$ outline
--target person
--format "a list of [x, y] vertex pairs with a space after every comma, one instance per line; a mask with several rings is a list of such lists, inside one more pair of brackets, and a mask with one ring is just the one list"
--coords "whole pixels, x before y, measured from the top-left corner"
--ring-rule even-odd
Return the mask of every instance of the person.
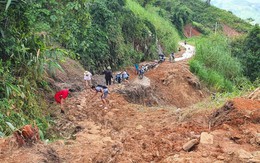
[[170, 55], [170, 62], [173, 62], [175, 58], [175, 56], [173, 55], [175, 55], [173, 51]]
[[56, 102], [60, 104], [61, 113], [64, 113], [62, 114], [66, 113], [64, 111], [64, 103], [66, 98], [68, 97], [69, 93], [69, 92], [73, 92], [73, 90], [71, 89], [65, 89], [58, 91], [55, 95], [54, 97], [56, 101]]
[[139, 71], [139, 75], [138, 73], [139, 76], [139, 79], [142, 79], [145, 71], [143, 65]]
[[89, 71], [85, 71], [84, 74], [84, 79], [86, 83], [86, 88], [91, 88], [92, 83], [91, 79], [92, 81], [92, 75]]
[[120, 73], [119, 71], [116, 75], [115, 80], [117, 83], [121, 83], [122, 77], [121, 71]]
[[185, 39], [184, 43], [186, 46], [187, 43]]
[[125, 69], [122, 73], [122, 80], [128, 82], [129, 76], [129, 75]]
[[164, 54], [159, 54], [159, 62], [164, 62], [165, 61], [165, 57]]
[[111, 81], [113, 77], [111, 69], [110, 65], [109, 67], [108, 65], [107, 70], [104, 71], [106, 83], [106, 85], [111, 85]]
[[137, 63], [135, 63], [134, 66], [136, 70], [137, 75], [139, 72], [139, 64]]
[[90, 99], [92, 99], [99, 93], [101, 93], [101, 100], [104, 106], [105, 106], [104, 109], [108, 109], [107, 105], [107, 101], [106, 100], [108, 99], [106, 99], [109, 93], [109, 91], [107, 87], [105, 86], [100, 85], [94, 86], [94, 84], [91, 88], [93, 92], [94, 91], [95, 92], [94, 96]]

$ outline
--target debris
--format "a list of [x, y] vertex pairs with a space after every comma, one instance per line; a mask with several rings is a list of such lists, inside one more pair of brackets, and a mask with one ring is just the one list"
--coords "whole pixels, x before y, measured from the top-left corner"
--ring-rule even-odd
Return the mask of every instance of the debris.
[[197, 139], [193, 139], [183, 145], [183, 150], [188, 151], [189, 151], [193, 148], [191, 147], [195, 147], [193, 146], [195, 145], [199, 142], [198, 141]]
[[253, 157], [254, 156], [250, 153], [242, 149], [239, 149], [237, 152], [238, 157], [241, 159], [249, 159]]
[[17, 142], [19, 146], [22, 146], [26, 144], [27, 145], [33, 145], [31, 144], [35, 143], [40, 140], [39, 130], [37, 126], [35, 124], [35, 127], [32, 127], [32, 125], [26, 125], [24, 126], [18, 130], [13, 133], [14, 137], [15, 137]]
[[202, 132], [200, 138], [200, 143], [203, 144], [213, 144], [213, 135], [209, 134], [206, 132]]

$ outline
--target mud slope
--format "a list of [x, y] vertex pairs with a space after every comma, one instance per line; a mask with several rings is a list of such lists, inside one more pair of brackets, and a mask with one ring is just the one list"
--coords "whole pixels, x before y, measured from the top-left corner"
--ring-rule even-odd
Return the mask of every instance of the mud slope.
[[160, 98], [160, 101], [163, 101], [164, 105], [172, 105], [180, 108], [188, 106], [194, 104], [203, 100], [208, 94], [199, 81], [189, 70], [189, 67], [186, 61], [182, 61], [180, 62], [173, 62], [175, 63], [165, 62], [163, 63], [155, 69], [149, 71], [146, 75], [151, 81], [151, 85], [154, 90]]

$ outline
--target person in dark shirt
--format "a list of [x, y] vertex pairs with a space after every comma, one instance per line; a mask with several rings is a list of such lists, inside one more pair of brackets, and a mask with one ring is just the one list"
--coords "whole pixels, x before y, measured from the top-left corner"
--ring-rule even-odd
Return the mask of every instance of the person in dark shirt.
[[104, 71], [106, 83], [106, 85], [111, 85], [111, 81], [113, 77], [111, 69], [110, 65], [109, 67], [108, 65], [107, 70]]

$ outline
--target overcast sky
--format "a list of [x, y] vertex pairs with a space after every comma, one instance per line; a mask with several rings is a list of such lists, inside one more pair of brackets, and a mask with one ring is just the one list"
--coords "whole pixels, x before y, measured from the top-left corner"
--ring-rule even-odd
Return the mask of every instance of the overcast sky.
[[260, 24], [260, 0], [211, 0], [211, 4], [222, 9], [224, 9], [230, 11], [234, 14], [243, 19], [252, 18], [254, 19], [256, 23]]

